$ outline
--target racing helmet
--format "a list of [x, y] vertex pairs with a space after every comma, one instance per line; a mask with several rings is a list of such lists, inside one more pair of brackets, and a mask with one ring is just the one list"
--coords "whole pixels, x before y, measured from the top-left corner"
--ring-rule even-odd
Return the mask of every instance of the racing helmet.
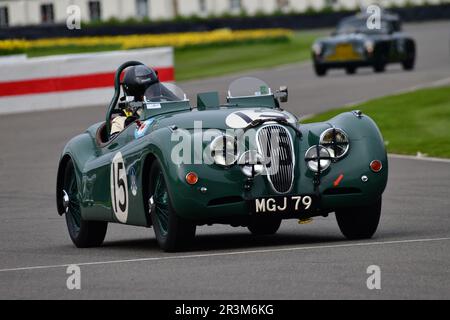
[[144, 65], [139, 65], [128, 68], [126, 71], [123, 80], [123, 88], [126, 96], [132, 96], [136, 99], [140, 99], [144, 94], [147, 89], [152, 85], [159, 82], [158, 74], [155, 70]]

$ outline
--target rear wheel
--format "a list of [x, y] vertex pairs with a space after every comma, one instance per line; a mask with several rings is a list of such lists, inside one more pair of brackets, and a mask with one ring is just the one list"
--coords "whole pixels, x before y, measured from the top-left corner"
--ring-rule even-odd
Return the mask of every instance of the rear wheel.
[[281, 222], [281, 219], [276, 217], [252, 217], [252, 218], [249, 223], [248, 228], [251, 233], [255, 235], [270, 235], [275, 234], [278, 230], [280, 226]]
[[74, 167], [72, 162], [70, 159], [66, 166], [64, 180], [62, 197], [64, 197], [63, 203], [66, 211], [65, 216], [70, 238], [77, 248], [84, 248], [100, 246], [103, 242], [107, 231], [107, 222], [99, 221], [84, 221], [81, 215], [80, 198]]
[[315, 63], [314, 66], [314, 70], [317, 76], [321, 77], [326, 75], [327, 73], [327, 68], [319, 64]]
[[170, 197], [162, 169], [158, 161], [154, 161], [150, 171], [149, 188], [149, 193], [148, 197], [150, 214], [156, 238], [159, 245], [164, 251], [172, 252], [181, 250], [187, 248], [192, 241], [195, 235], [196, 225], [189, 221], [178, 216], [172, 206]]
[[366, 239], [371, 238], [376, 231], [378, 226], [381, 214], [381, 206], [382, 202], [380, 198], [375, 205], [344, 209], [336, 211], [336, 216], [337, 222], [341, 231], [346, 238], [351, 240], [358, 239]]

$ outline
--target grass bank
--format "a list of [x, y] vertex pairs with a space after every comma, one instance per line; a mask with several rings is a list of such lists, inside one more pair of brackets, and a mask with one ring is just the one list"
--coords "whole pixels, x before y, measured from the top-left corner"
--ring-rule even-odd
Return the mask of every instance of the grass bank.
[[217, 76], [222, 75], [255, 69], [272, 67], [280, 65], [304, 61], [310, 58], [310, 48], [315, 39], [323, 34], [316, 32], [295, 32], [291, 40], [282, 42], [262, 43], [238, 44], [216, 47], [192, 48], [176, 50], [175, 56], [176, 66], [176, 79], [179, 81]]

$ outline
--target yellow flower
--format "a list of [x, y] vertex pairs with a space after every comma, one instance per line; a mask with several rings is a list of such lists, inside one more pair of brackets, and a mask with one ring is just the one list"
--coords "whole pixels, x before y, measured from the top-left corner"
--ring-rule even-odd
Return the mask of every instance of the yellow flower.
[[11, 50], [25, 50], [31, 48], [41, 48], [58, 47], [75, 46], [86, 47], [115, 45], [125, 49], [149, 47], [172, 46], [178, 48], [189, 46], [251, 41], [260, 40], [283, 39], [289, 39], [292, 35], [292, 31], [285, 29], [265, 29], [243, 30], [218, 29], [218, 30], [203, 32], [194, 32], [163, 34], [150, 34], [138, 35], [116, 36], [101, 36], [70, 38], [55, 38], [32, 40], [17, 39], [9, 40], [0, 40], [0, 50], [6, 51]]

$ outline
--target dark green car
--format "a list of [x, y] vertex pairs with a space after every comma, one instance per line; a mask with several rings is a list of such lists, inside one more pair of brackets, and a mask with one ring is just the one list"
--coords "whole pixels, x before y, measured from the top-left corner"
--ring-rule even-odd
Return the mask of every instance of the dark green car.
[[354, 74], [359, 67], [372, 67], [375, 72], [383, 72], [388, 64], [395, 63], [400, 63], [404, 70], [413, 70], [415, 65], [416, 55], [416, 45], [414, 39], [401, 32], [401, 22], [398, 16], [393, 14], [383, 13], [380, 20], [379, 29], [372, 29], [368, 27], [368, 15], [360, 14], [343, 19], [338, 25], [336, 31], [329, 37], [317, 40], [312, 47], [312, 57], [315, 71], [318, 76], [324, 76], [329, 69], [345, 69], [348, 74]]
[[[247, 227], [255, 235], [275, 234], [283, 219], [297, 219], [301, 221], [335, 212], [340, 229], [348, 239], [370, 238], [376, 231], [380, 217], [382, 197], [388, 178], [388, 162], [382, 135], [372, 119], [358, 111], [343, 113], [323, 123], [301, 124], [293, 114], [281, 109], [280, 103], [287, 101], [288, 93], [285, 87], [273, 92], [265, 82], [254, 78], [240, 78], [230, 85], [225, 103], [220, 103], [218, 92], [199, 93], [195, 107], [180, 89], [172, 84], [157, 83], [146, 95], [143, 102], [127, 102], [126, 98], [119, 99], [121, 90], [120, 75], [124, 69], [139, 62], [133, 62], [122, 65], [116, 74], [115, 92], [104, 122], [95, 124], [68, 142], [62, 153], [57, 176], [57, 207], [60, 215], [65, 215], [70, 237], [77, 247], [100, 246], [104, 239], [108, 222], [154, 228], [157, 241], [163, 250], [174, 251], [186, 248], [194, 238], [196, 226], [216, 224]], [[113, 138], [109, 134], [111, 119], [125, 107], [134, 107], [135, 112], [125, 129]]]

